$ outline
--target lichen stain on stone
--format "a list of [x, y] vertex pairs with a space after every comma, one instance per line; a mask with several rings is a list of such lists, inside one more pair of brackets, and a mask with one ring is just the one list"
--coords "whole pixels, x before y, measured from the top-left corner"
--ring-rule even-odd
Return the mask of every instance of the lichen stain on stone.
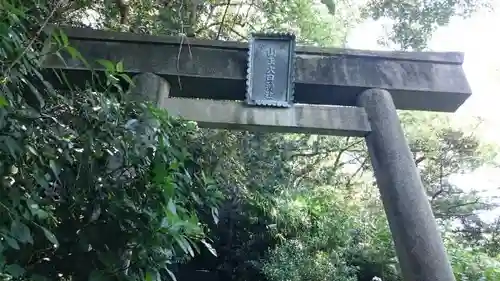
[[295, 111], [295, 119], [298, 124], [302, 124], [302, 122], [304, 118], [304, 108], [302, 107], [297, 107]]
[[[235, 116], [234, 120], [235, 119], [238, 122], [249, 124], [256, 124], [256, 122], [254, 114], [255, 111], [249, 110], [245, 110], [243, 111], [242, 112], [243, 116]], [[235, 115], [238, 115], [238, 112], [235, 112]], [[242, 121], [244, 122], [241, 122]]]
[[400, 64], [391, 62], [383, 61], [385, 62], [379, 62], [377, 65], [377, 69], [380, 79], [381, 84], [387, 87], [391, 87], [396, 84], [400, 81], [402, 81], [402, 78], [401, 73], [405, 71], [404, 70], [401, 66]]

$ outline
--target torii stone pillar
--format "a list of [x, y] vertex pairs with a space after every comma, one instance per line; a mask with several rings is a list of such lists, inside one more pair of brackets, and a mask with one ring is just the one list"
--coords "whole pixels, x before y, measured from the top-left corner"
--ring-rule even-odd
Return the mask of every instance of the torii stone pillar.
[[397, 112], [390, 93], [385, 90], [377, 89], [363, 91], [358, 98], [358, 104], [365, 109], [372, 131], [365, 137], [371, 161], [391, 231], [404, 280], [409, 281], [455, 281], [451, 266], [448, 258], [434, 217], [419, 174], [403, 132]]

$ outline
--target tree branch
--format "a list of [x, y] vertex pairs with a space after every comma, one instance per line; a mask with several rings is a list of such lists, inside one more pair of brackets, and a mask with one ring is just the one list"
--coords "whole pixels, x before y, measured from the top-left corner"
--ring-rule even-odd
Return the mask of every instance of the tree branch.
[[350, 187], [353, 180], [363, 169], [365, 165], [369, 158], [367, 157], [366, 156], [360, 165], [354, 173], [349, 178], [346, 184], [346, 187]]
[[426, 158], [425, 156], [421, 156], [421, 157], [415, 159], [415, 165], [418, 166], [421, 162], [425, 160]]
[[8, 77], [10, 72], [15, 65], [19, 63], [22, 57], [26, 54], [27, 50], [31, 48], [34, 43], [38, 38], [49, 22], [51, 18], [52, 18], [59, 7], [61, 5], [62, 1], [58, 1], [58, 2], [55, 6], [51, 11], [40, 27], [37, 31], [34, 36], [29, 42], [28, 44], [22, 51], [19, 55], [8, 67], [5, 72], [4, 77]]
[[229, 8], [231, 3], [231, 0], [228, 0], [222, 17], [218, 32], [216, 37], [215, 40], [218, 40], [222, 32], [222, 31], [224, 24], [228, 11]]

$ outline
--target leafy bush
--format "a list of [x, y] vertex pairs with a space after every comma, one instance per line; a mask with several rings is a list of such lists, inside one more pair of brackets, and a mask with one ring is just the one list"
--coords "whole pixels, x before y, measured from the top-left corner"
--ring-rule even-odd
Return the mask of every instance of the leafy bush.
[[450, 235], [446, 235], [445, 240], [446, 244], [455, 275], [457, 281], [493, 281], [500, 280], [500, 262], [498, 258], [489, 257], [482, 251], [467, 246], [460, 243]]
[[356, 205], [346, 196], [346, 192], [329, 186], [325, 187], [306, 188], [299, 192], [291, 194], [288, 199], [281, 202], [280, 214], [284, 224], [292, 222], [295, 226], [281, 225], [280, 229], [291, 229], [290, 233], [283, 233], [283, 242], [270, 251], [269, 258], [264, 264], [264, 271], [270, 280], [284, 281], [293, 280], [371, 280], [375, 277], [380, 277], [386, 281], [397, 281], [399, 277], [391, 238], [383, 213], [363, 213], [363, 207]]
[[171, 264], [192, 258], [202, 245], [215, 254], [205, 235], [205, 227], [198, 217], [216, 213], [220, 195], [210, 175], [204, 172], [204, 164], [194, 156], [199, 148], [190, 148], [189, 143], [200, 133], [193, 124], [172, 119], [164, 112], [145, 103], [131, 100], [119, 86], [118, 80], [128, 78], [119, 70], [124, 67], [119, 63], [107, 71], [105, 84], [108, 92], [95, 92], [91, 87], [65, 92], [54, 90], [39, 69], [44, 56], [69, 52], [72, 56], [81, 58], [62, 32], [47, 34], [42, 30], [50, 13], [41, 8], [34, 12], [27, 2], [24, 7], [20, 2], [3, 0], [0, 10], [0, 56], [2, 73], [0, 99], [0, 252], [0, 271], [4, 279], [61, 280], [159, 280], [169, 276], [174, 278]]
[[310, 280], [319, 281], [328, 280], [351, 281], [356, 280], [355, 268], [347, 265], [346, 260], [341, 251], [331, 250], [324, 250], [314, 249], [314, 246], [310, 244], [305, 245], [301, 240], [291, 239], [271, 251], [271, 256], [267, 264], [264, 268], [264, 271], [270, 280], [283, 281], [295, 281]]

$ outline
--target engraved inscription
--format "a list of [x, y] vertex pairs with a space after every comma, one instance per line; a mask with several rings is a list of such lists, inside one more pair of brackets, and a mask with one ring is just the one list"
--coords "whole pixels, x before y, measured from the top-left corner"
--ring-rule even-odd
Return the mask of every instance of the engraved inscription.
[[266, 52], [267, 60], [267, 66], [265, 76], [265, 85], [264, 94], [266, 99], [273, 99], [274, 93], [275, 74], [276, 68], [276, 49], [269, 47]]
[[270, 34], [272, 35], [260, 35], [254, 36], [250, 42], [249, 63], [246, 99], [247, 103], [251, 105], [263, 106], [289, 107], [293, 105], [293, 94], [294, 78], [291, 72], [294, 65], [294, 59], [295, 39], [293, 36]]

